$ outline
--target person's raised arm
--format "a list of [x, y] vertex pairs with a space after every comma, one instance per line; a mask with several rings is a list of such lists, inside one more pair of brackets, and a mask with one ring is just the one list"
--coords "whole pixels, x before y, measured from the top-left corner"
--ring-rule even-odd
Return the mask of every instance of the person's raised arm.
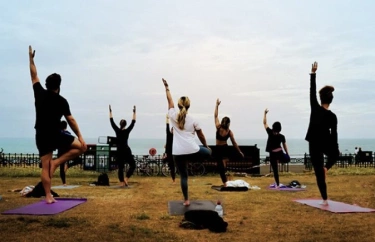
[[33, 85], [38, 82], [39, 82], [39, 77], [38, 79], [37, 70], [34, 61], [35, 53], [35, 49], [34, 51], [30, 45], [29, 48], [29, 59], [30, 69], [30, 73], [32, 82], [32, 86]]
[[128, 128], [127, 127], [128, 132], [131, 132], [134, 127], [134, 126], [136, 119], [136, 106], [133, 106], [133, 116], [132, 121]]
[[136, 118], [136, 107], [134, 104], [133, 109], [133, 115], [132, 120], [134, 120], [135, 122]]
[[217, 99], [214, 113], [215, 125], [217, 129], [220, 127], [220, 123], [218, 117], [218, 108], [221, 102], [219, 99]]
[[79, 128], [78, 124], [72, 115], [68, 115], [64, 117], [68, 123], [70, 127], [76, 135], [78, 139], [82, 145], [82, 146], [86, 148], [86, 144], [83, 138]]
[[310, 103], [311, 109], [315, 108], [319, 106], [319, 104], [317, 100], [316, 89], [316, 72], [318, 67], [318, 63], [316, 62], [315, 61], [312, 65], [312, 67], [310, 75]]
[[110, 104], [109, 106], [109, 112], [110, 122], [112, 127], [115, 132], [117, 132], [119, 129], [115, 123], [113, 119], [112, 111], [111, 106]]
[[230, 131], [230, 137], [232, 144], [236, 149], [243, 158], [244, 156], [244, 155], [240, 149], [234, 137], [234, 135], [232, 131]]
[[269, 128], [268, 124], [267, 123], [267, 117], [266, 116], [269, 110], [267, 109], [265, 109], [264, 114], [263, 121], [264, 127], [265, 129]]
[[162, 79], [163, 83], [165, 87], [167, 99], [168, 101], [168, 110], [172, 108], [174, 108], [174, 104], [173, 101], [169, 88], [167, 81], [163, 78]]

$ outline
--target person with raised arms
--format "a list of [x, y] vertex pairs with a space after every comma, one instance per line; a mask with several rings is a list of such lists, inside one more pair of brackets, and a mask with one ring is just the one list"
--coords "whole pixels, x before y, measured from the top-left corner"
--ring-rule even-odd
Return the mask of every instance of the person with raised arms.
[[[130, 147], [129, 148], [128, 141], [129, 135], [134, 127], [136, 120], [136, 106], [133, 107], [133, 116], [132, 121], [128, 128], [126, 128], [127, 122], [123, 119], [120, 120], [120, 128], [115, 124], [112, 113], [111, 105], [109, 105], [109, 111], [110, 123], [112, 127], [116, 134], [116, 140], [117, 154], [116, 159], [118, 166], [118, 178], [120, 182], [120, 186], [128, 186], [128, 179], [132, 176], [134, 172], [136, 167], [135, 160]], [[125, 163], [129, 163], [129, 169], [127, 172], [124, 180], [124, 169]]]
[[[319, 93], [321, 104], [318, 103], [316, 92], [316, 72], [318, 68], [318, 62], [313, 62], [310, 75], [310, 105], [311, 109], [309, 125], [305, 140], [309, 142], [309, 149], [311, 161], [314, 169], [317, 183], [322, 199], [321, 205], [328, 206], [328, 200], [326, 180], [326, 173], [336, 162], [340, 153], [339, 151], [337, 125], [338, 121], [336, 116], [329, 108], [330, 104], [332, 103], [334, 87], [332, 86], [325, 86], [320, 89]], [[324, 153], [327, 157], [327, 162], [324, 166]]]
[[227, 141], [230, 138], [232, 144], [235, 148], [242, 158], [244, 158], [244, 155], [240, 149], [234, 137], [233, 132], [229, 129], [230, 125], [230, 118], [226, 116], [222, 118], [221, 122], [219, 122], [218, 113], [218, 109], [221, 102], [219, 99], [217, 99], [214, 114], [214, 118], [216, 130], [216, 149], [214, 153], [213, 151], [213, 155], [217, 163], [221, 179], [225, 187], [227, 180], [226, 172], [226, 168], [229, 156], [229, 147]]
[[[69, 160], [73, 159], [86, 151], [87, 147], [76, 121], [71, 113], [68, 101], [60, 95], [61, 75], [54, 73], [46, 78], [46, 89], [43, 88], [39, 80], [35, 63], [34, 64], [35, 51], [29, 45], [29, 56], [30, 72], [34, 94], [35, 102], [36, 119], [35, 126], [36, 134], [35, 139], [42, 165], [41, 179], [46, 196], [46, 203], [51, 203], [56, 202], [51, 193], [51, 183], [53, 174], [59, 166]], [[77, 137], [64, 135], [61, 131], [60, 121], [63, 116]], [[53, 151], [60, 148], [64, 148], [66, 152], [56, 159], [52, 159]]]
[[[165, 88], [168, 105], [168, 114], [172, 128], [173, 126], [173, 137], [172, 152], [175, 163], [180, 175], [180, 184], [184, 199], [183, 206], [189, 206], [190, 204], [188, 193], [188, 163], [196, 159], [197, 155], [204, 153], [203, 149], [207, 151], [206, 153], [211, 153], [205, 138], [205, 136], [198, 122], [191, 116], [187, 113], [190, 107], [190, 99], [186, 96], [180, 97], [178, 101], [178, 110], [175, 109], [174, 104], [167, 81], [162, 79]], [[195, 141], [195, 134], [196, 134], [204, 147], [200, 147]]]

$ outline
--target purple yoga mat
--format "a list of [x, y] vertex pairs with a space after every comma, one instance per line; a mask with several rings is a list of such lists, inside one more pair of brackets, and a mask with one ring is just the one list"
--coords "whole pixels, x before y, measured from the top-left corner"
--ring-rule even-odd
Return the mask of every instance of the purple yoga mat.
[[51, 215], [63, 212], [87, 201], [87, 199], [85, 198], [54, 198], [58, 201], [56, 202], [51, 204], [47, 204], [44, 200], [22, 207], [2, 212], [2, 214], [7, 215], [17, 215], [15, 214], [22, 215]]
[[269, 190], [284, 191], [296, 191], [294, 192], [299, 191], [306, 191], [306, 188], [293, 188], [285, 187], [276, 189], [274, 188], [268, 187]]
[[322, 205], [318, 204], [323, 200], [321, 199], [295, 199], [293, 201], [313, 207], [323, 210], [329, 211], [333, 213], [349, 213], [370, 212], [375, 212], [375, 209], [366, 208], [360, 207], [356, 205], [345, 204], [345, 203], [328, 200], [328, 205]]

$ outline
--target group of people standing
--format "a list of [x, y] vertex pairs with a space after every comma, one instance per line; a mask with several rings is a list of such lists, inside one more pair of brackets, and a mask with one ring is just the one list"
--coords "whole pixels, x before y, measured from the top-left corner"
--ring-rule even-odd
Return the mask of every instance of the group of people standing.
[[[84, 153], [87, 147], [76, 121], [70, 111], [68, 101], [60, 95], [61, 76], [55, 73], [48, 76], [46, 80], [46, 91], [40, 83], [34, 61], [35, 51], [29, 45], [29, 53], [30, 71], [35, 100], [36, 120], [35, 126], [36, 134], [36, 143], [42, 164], [42, 171], [41, 178], [46, 194], [46, 203], [56, 202], [51, 193], [51, 179], [58, 166], [65, 172], [67, 168], [64, 164]], [[208, 145], [204, 134], [197, 120], [189, 115], [190, 99], [186, 96], [181, 96], [178, 101], [176, 109], [167, 81], [162, 79], [165, 88], [168, 105], [167, 126], [166, 158], [171, 168], [171, 174], [173, 182], [175, 181], [174, 164], [180, 173], [180, 184], [184, 199], [183, 205], [190, 206], [188, 192], [188, 162], [193, 160], [200, 156], [210, 156], [212, 152]], [[309, 143], [310, 154], [320, 192], [323, 199], [322, 205], [327, 205], [326, 172], [334, 165], [339, 153], [337, 139], [337, 119], [335, 114], [329, 110], [329, 106], [332, 101], [334, 88], [330, 86], [323, 87], [319, 92], [321, 104], [318, 103], [316, 95], [316, 72], [318, 66], [316, 62], [312, 65], [310, 76], [310, 103], [311, 109], [310, 122], [306, 138]], [[119, 170], [119, 180], [122, 186], [126, 186], [135, 169], [135, 161], [128, 143], [128, 139], [136, 121], [136, 109], [134, 105], [132, 123], [127, 127], [126, 120], [121, 119], [119, 128], [113, 120], [111, 106], [109, 106], [110, 123], [116, 134], [117, 140], [117, 159]], [[241, 157], [245, 157], [237, 144], [233, 133], [230, 129], [230, 117], [224, 117], [220, 122], [218, 118], [218, 109], [221, 102], [217, 98], [214, 114], [214, 118], [216, 130], [216, 151], [213, 155], [217, 161], [221, 179], [224, 185], [227, 181], [226, 174], [226, 163], [228, 159], [228, 145], [227, 141], [229, 138]], [[268, 135], [266, 151], [270, 153], [270, 159], [275, 179], [276, 185], [279, 186], [277, 167], [278, 162], [288, 156], [288, 151], [285, 136], [281, 134], [281, 125], [278, 121], [272, 125], [272, 129], [268, 126], [266, 116], [269, 110], [265, 109], [263, 123]], [[77, 137], [65, 132], [66, 128], [61, 127], [61, 120], [63, 116]], [[59, 149], [58, 158], [52, 160], [53, 150]], [[124, 179], [124, 163], [129, 163], [129, 168]], [[203, 145], [198, 145], [195, 140], [195, 134]], [[324, 153], [328, 158], [328, 162], [324, 166]]]

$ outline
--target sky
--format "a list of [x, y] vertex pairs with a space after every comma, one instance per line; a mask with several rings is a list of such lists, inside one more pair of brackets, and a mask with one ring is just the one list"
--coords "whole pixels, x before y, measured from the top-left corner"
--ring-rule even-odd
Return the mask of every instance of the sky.
[[317, 86], [331, 85], [335, 86], [334, 99], [330, 108], [338, 117], [338, 138], [375, 138], [374, 120], [375, 84], [373, 77], [375, 73], [375, 18], [373, 12], [375, 2], [370, 0], [312, 1], [288, 0], [284, 1], [268, 0], [261, 1], [251, 0], [224, 1], [220, 0], [158, 1], [83, 0], [47, 1], [36, 0], [32, 1], [1, 1], [0, 32], [0, 137], [34, 137], [35, 110], [28, 60], [28, 46], [32, 45], [36, 51], [35, 62], [42, 85], [50, 73], [59, 73], [62, 77], [61, 95], [68, 100], [72, 112], [84, 137], [114, 136], [114, 132], [109, 123], [108, 104], [112, 105], [114, 119], [117, 124], [123, 118], [131, 122], [133, 105], [137, 106], [137, 121], [130, 138], [165, 138], [165, 118], [168, 108], [162, 78], [167, 79], [175, 104], [180, 96], [188, 96], [192, 102], [188, 113], [199, 122], [206, 137], [210, 139], [215, 138], [214, 111], [216, 99], [220, 98], [219, 119], [228, 115], [231, 119], [231, 128], [236, 139], [259, 139], [267, 137], [262, 121], [264, 109], [269, 108], [268, 121], [269, 125], [276, 121], [282, 122], [282, 132], [287, 138], [304, 139], [307, 130], [310, 112], [309, 99], [309, 75], [313, 61], [319, 62], [317, 73]]

